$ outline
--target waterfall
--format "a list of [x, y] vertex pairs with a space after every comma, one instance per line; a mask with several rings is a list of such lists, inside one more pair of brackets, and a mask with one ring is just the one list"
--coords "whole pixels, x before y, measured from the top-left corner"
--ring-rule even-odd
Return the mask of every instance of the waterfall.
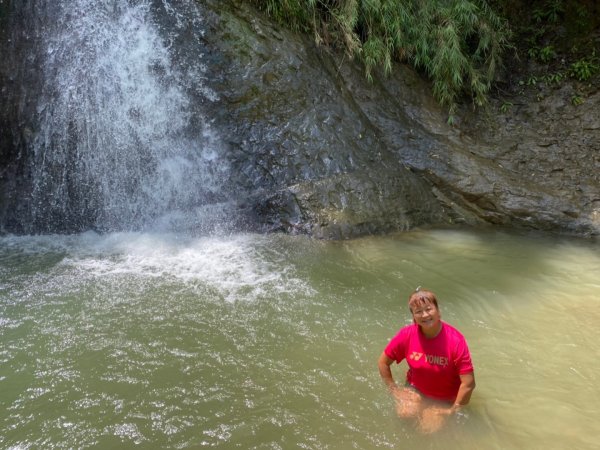
[[41, 92], [37, 101], [37, 124], [28, 150], [32, 183], [26, 232], [78, 231], [90, 228], [106, 231], [152, 229], [212, 229], [224, 223], [223, 218], [231, 216], [232, 202], [222, 181], [229, 179], [229, 169], [220, 147], [219, 140], [202, 111], [202, 102], [215, 100], [217, 96], [204, 86], [205, 74], [200, 45], [202, 18], [195, 0], [166, 1], [128, 0], [37, 0], [31, 10], [35, 11], [40, 44]]

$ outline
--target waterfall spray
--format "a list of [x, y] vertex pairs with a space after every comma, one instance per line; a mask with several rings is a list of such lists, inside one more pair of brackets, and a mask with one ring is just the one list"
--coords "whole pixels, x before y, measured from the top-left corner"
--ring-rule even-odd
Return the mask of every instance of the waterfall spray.
[[[198, 99], [211, 100], [215, 97], [203, 84], [204, 70], [199, 53], [175, 63], [171, 43], [176, 33], [199, 29], [202, 20], [195, 1], [160, 2], [117, 0], [48, 0], [38, 3], [43, 35], [43, 85], [37, 108], [38, 126], [30, 149], [32, 181], [29, 231], [80, 230], [91, 228], [102, 230], [134, 230], [158, 227], [201, 228], [219, 221], [215, 219], [215, 209], [225, 216], [229, 204], [222, 181], [228, 179], [228, 167], [221, 155], [219, 140], [203, 115]], [[171, 27], [159, 26], [155, 17], [160, 14], [170, 19]]]

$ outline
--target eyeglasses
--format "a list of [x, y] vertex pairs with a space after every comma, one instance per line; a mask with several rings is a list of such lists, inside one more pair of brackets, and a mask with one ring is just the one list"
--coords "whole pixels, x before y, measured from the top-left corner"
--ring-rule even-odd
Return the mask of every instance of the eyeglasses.
[[435, 311], [435, 308], [430, 306], [422, 310], [411, 311], [414, 316], [422, 317], [426, 312], [429, 316], [430, 315]]

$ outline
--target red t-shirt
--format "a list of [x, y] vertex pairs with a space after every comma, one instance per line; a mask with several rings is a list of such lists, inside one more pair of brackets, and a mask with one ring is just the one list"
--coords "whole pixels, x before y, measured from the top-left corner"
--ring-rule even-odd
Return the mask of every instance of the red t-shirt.
[[428, 339], [420, 330], [418, 325], [414, 324], [403, 327], [389, 343], [385, 349], [385, 355], [399, 363], [405, 358], [408, 364], [407, 382], [423, 394], [432, 398], [449, 401], [454, 401], [458, 392], [460, 381], [459, 375], [470, 373], [474, 371], [466, 340], [458, 330], [442, 321], [442, 328], [439, 334], [434, 338]]

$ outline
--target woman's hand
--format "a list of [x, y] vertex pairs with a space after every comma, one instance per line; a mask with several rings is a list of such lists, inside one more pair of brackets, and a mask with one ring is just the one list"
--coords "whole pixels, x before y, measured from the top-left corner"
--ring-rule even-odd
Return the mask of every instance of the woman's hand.
[[447, 421], [449, 416], [452, 414], [452, 408], [433, 406], [424, 409], [419, 418], [419, 430], [422, 432], [427, 434], [435, 432], [442, 428]]
[[399, 417], [404, 418], [416, 417], [420, 413], [423, 403], [421, 395], [416, 392], [412, 389], [404, 387], [398, 387], [391, 392], [396, 402], [396, 411]]

